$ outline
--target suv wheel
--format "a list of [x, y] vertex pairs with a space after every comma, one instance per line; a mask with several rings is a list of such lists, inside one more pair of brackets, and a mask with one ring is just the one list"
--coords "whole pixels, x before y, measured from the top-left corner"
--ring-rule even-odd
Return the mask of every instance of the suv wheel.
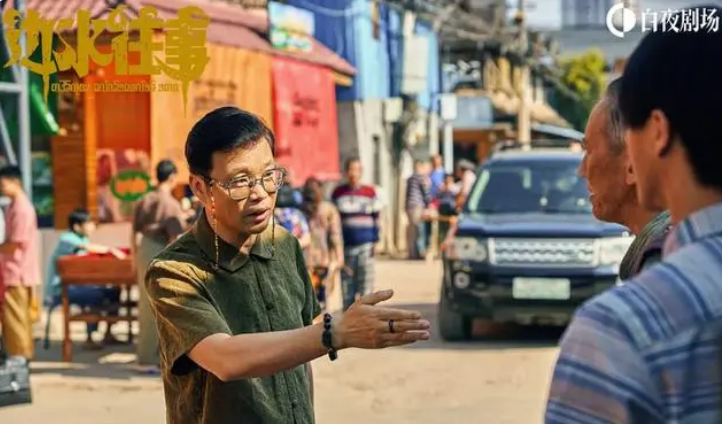
[[440, 334], [444, 340], [451, 341], [463, 341], [471, 339], [472, 327], [472, 319], [457, 312], [452, 307], [446, 293], [446, 289], [442, 289], [441, 297], [438, 309], [438, 325]]

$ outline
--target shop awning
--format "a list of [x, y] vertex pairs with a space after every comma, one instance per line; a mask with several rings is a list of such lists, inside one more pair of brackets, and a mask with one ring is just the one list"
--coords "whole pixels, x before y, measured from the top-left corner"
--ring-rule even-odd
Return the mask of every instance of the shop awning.
[[[202, 8], [212, 20], [207, 32], [207, 40], [216, 43], [276, 55], [291, 57], [302, 61], [325, 66], [344, 76], [354, 75], [356, 71], [354, 67], [315, 39], [313, 50], [308, 53], [290, 53], [274, 49], [264, 36], [268, 32], [269, 24], [265, 13], [249, 11], [238, 5], [218, 1], [200, 0], [126, 0], [125, 4], [130, 8], [128, 12], [131, 17], [137, 16], [137, 11], [144, 6], [151, 6], [156, 8], [163, 19], [175, 16], [178, 10], [187, 6], [196, 6]], [[94, 17], [101, 17], [110, 12], [107, 6], [106, 0], [27, 0], [27, 7], [36, 10], [44, 19], [74, 18], [77, 10], [82, 9], [89, 10]], [[338, 82], [343, 82], [343, 78], [337, 78]]]

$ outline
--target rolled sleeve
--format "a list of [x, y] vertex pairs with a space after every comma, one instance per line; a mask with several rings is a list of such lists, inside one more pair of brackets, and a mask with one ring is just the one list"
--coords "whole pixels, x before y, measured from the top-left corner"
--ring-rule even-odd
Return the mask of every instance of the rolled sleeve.
[[561, 341], [559, 357], [554, 370], [545, 417], [545, 424], [646, 424], [665, 422], [660, 415], [661, 407], [647, 366], [638, 350], [634, 346], [626, 329], [611, 309], [594, 302], [581, 307]]
[[145, 283], [152, 308], [155, 314], [162, 359], [173, 374], [184, 375], [194, 370], [197, 366], [187, 355], [199, 342], [207, 337], [216, 334], [233, 334], [226, 322], [209, 300], [200, 282], [183, 272], [180, 267], [181, 263], [161, 261], [152, 263], [147, 273]]

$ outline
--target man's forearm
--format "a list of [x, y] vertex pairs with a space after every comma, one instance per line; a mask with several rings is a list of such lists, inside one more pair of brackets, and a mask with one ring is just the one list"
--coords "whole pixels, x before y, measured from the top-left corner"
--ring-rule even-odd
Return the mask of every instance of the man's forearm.
[[203, 341], [191, 351], [190, 356], [193, 361], [223, 381], [228, 381], [269, 376], [307, 363], [327, 353], [327, 349], [322, 345], [323, 323], [295, 330], [249, 334], [243, 334], [235, 336], [221, 335], [213, 335]]

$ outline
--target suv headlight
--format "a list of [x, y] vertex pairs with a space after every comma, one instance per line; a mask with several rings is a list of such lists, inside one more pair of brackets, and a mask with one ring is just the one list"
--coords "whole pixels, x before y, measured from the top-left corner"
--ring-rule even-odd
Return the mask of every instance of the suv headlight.
[[447, 257], [453, 260], [461, 260], [484, 261], [488, 259], [488, 250], [485, 241], [480, 240], [468, 237], [456, 237], [451, 242], [448, 250]]
[[598, 246], [598, 261], [600, 265], [613, 265], [621, 263], [622, 260], [634, 239], [633, 236], [625, 237], [605, 238], [597, 240]]

